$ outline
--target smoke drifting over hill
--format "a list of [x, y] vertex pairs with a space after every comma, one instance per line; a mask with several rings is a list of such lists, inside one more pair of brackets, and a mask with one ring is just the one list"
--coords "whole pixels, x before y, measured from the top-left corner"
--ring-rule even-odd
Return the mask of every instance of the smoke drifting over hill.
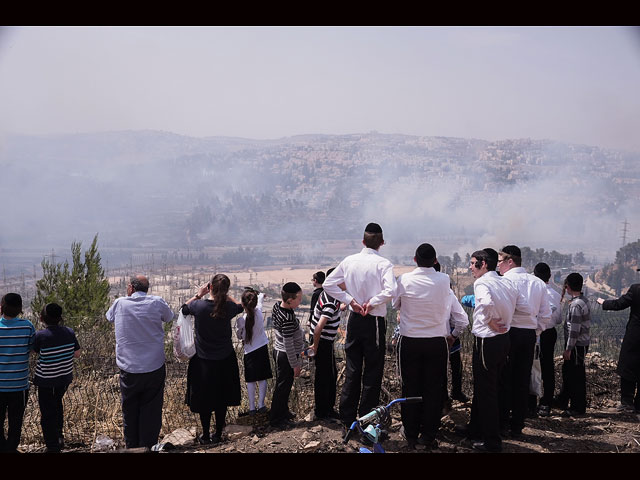
[[170, 249], [188, 247], [195, 250], [214, 245], [262, 245], [280, 241], [309, 241], [308, 253], [320, 252], [319, 241], [330, 239], [360, 239], [365, 223], [375, 221], [383, 225], [389, 253], [409, 256], [417, 244], [429, 240], [442, 254], [465, 253], [487, 246], [500, 247], [507, 243], [570, 252], [584, 251], [588, 256], [611, 260], [621, 243], [621, 222], [629, 221], [628, 241], [632, 241], [640, 221], [637, 205], [640, 194], [640, 154], [540, 141], [516, 140], [497, 142], [452, 138], [373, 134], [332, 136], [314, 135], [269, 141], [220, 138], [199, 139], [158, 132], [118, 132], [101, 134], [40, 137], [5, 137], [0, 148], [5, 204], [0, 242], [3, 252], [19, 248], [49, 249], [67, 248], [72, 240], [89, 241], [97, 231], [101, 246]]

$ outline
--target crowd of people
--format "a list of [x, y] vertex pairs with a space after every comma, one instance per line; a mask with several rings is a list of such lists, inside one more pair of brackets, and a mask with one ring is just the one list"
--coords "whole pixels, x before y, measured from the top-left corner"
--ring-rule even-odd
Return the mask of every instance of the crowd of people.
[[[361, 251], [343, 259], [335, 268], [315, 274], [308, 332], [304, 332], [296, 312], [302, 301], [303, 290], [296, 282], [286, 282], [272, 310], [273, 342], [269, 359], [269, 339], [265, 332], [261, 293], [247, 287], [238, 301], [229, 295], [230, 279], [218, 273], [181, 306], [181, 314], [194, 316], [195, 352], [188, 362], [185, 404], [200, 417], [202, 445], [221, 442], [229, 407], [241, 405], [242, 390], [238, 360], [233, 344], [233, 332], [243, 345], [244, 380], [248, 396], [248, 415], [267, 413], [272, 428], [287, 428], [296, 416], [288, 407], [294, 379], [301, 374], [304, 354], [314, 361], [314, 412], [317, 419], [343, 423], [345, 428], [379, 405], [385, 363], [388, 304], [398, 311], [398, 325], [393, 338], [403, 397], [422, 397], [422, 402], [401, 404], [402, 434], [411, 450], [419, 444], [436, 450], [443, 409], [452, 399], [468, 402], [461, 383], [460, 335], [470, 327], [473, 340], [472, 366], [473, 386], [469, 423], [459, 429], [478, 451], [501, 452], [504, 436], [521, 437], [527, 415], [549, 415], [553, 407], [572, 417], [586, 414], [585, 358], [590, 344], [590, 305], [582, 293], [583, 276], [573, 272], [564, 279], [562, 295], [550, 288], [551, 268], [540, 262], [530, 274], [523, 268], [521, 251], [516, 245], [475, 250], [468, 266], [474, 278], [473, 294], [457, 300], [449, 276], [441, 272], [434, 246], [423, 242], [415, 251], [416, 269], [395, 277], [392, 263], [379, 252], [385, 241], [380, 225], [369, 222], [364, 231]], [[38, 356], [32, 383], [37, 387], [43, 435], [48, 452], [59, 452], [64, 447], [62, 399], [73, 375], [73, 360], [81, 351], [73, 330], [62, 325], [62, 307], [52, 302], [43, 308], [40, 318], [45, 328], [36, 332], [32, 322], [21, 318], [22, 298], [14, 292], [2, 296], [0, 327], [0, 413], [3, 425], [8, 414], [7, 436], [0, 429], [0, 452], [17, 451], [30, 384], [29, 355], [33, 350]], [[175, 314], [161, 297], [149, 294], [149, 280], [143, 275], [135, 275], [127, 285], [127, 296], [116, 299], [106, 313], [106, 319], [114, 324], [125, 446], [151, 448], [157, 443], [161, 428], [165, 376], [164, 324], [173, 320]], [[617, 369], [621, 379], [620, 412], [640, 412], [640, 283], [616, 300], [599, 301], [605, 311], [632, 308]], [[343, 311], [347, 310], [344, 383], [338, 396], [335, 342]], [[564, 325], [562, 387], [555, 397], [554, 351], [557, 340], [556, 327]], [[535, 352], [539, 352], [542, 389], [533, 395], [530, 387]], [[267, 381], [276, 376], [269, 408], [266, 401]], [[451, 367], [452, 393], [448, 392], [447, 366]], [[471, 325], [462, 304], [473, 308]], [[565, 316], [561, 304], [566, 294], [569, 298]], [[212, 416], [216, 427], [211, 431]]]

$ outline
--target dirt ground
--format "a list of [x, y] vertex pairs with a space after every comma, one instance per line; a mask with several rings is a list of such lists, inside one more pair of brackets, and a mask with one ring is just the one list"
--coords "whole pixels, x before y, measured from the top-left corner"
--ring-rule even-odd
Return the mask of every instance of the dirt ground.
[[[615, 363], [603, 361], [594, 356], [588, 374], [589, 407], [586, 415], [581, 417], [565, 417], [560, 410], [553, 410], [550, 417], [527, 418], [522, 438], [515, 439], [507, 437], [503, 439], [503, 453], [640, 453], [640, 416], [635, 414], [624, 414], [616, 411], [616, 400], [619, 378], [615, 372]], [[300, 403], [307, 406], [302, 412], [298, 412], [293, 425], [285, 430], [278, 430], [269, 426], [266, 414], [259, 414], [254, 417], [240, 416], [233, 425], [229, 425], [221, 443], [214, 446], [200, 446], [191, 441], [180, 447], [175, 446], [166, 452], [230, 453], [356, 453], [362, 445], [357, 439], [351, 439], [346, 445], [343, 441], [344, 430], [341, 424], [313, 418], [313, 388], [304, 388], [305, 399]], [[455, 431], [455, 426], [464, 426], [468, 421], [471, 404], [453, 401], [451, 410], [444, 414], [438, 438], [439, 449], [428, 451], [419, 445], [416, 450], [409, 450], [401, 434], [400, 408], [396, 404], [391, 413], [392, 420], [388, 432], [388, 438], [383, 441], [383, 446], [387, 453], [476, 453], [471, 447], [471, 442]], [[398, 383], [383, 387], [382, 403], [401, 396]], [[312, 378], [299, 379], [297, 386], [304, 382], [310, 386]], [[393, 368], [393, 361], [387, 361], [387, 368]]]

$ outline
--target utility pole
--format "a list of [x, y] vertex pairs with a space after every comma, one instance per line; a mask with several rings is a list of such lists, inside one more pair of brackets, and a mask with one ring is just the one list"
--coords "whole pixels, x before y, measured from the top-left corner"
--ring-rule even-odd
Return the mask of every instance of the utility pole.
[[628, 223], [626, 219], [625, 220], [623, 223], [622, 243], [622, 247], [624, 247], [626, 244], [627, 229]]

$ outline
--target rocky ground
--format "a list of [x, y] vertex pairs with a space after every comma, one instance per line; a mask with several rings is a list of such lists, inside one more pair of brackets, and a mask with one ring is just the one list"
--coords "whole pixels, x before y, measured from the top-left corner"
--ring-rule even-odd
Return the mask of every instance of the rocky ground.
[[[522, 438], [517, 439], [506, 437], [503, 442], [503, 453], [640, 453], [640, 416], [635, 414], [624, 414], [616, 411], [619, 376], [615, 372], [615, 362], [606, 360], [596, 353], [588, 355], [587, 381], [589, 408], [583, 417], [565, 417], [560, 410], [552, 410], [552, 416], [527, 419]], [[312, 388], [301, 388], [307, 397], [297, 399], [298, 411], [294, 424], [285, 430], [275, 429], [269, 426], [266, 414], [259, 414], [253, 417], [239, 416], [235, 422], [227, 427], [223, 440], [219, 445], [198, 445], [194, 431], [179, 430], [164, 438], [166, 452], [235, 453], [355, 453], [363, 445], [356, 439], [351, 439], [346, 445], [343, 441], [344, 431], [342, 424], [314, 419], [312, 411]], [[455, 427], [465, 425], [468, 421], [471, 404], [453, 401], [451, 410], [443, 413], [438, 449], [430, 451], [421, 446], [414, 450], [409, 450], [401, 434], [400, 407], [396, 405], [391, 413], [392, 420], [382, 447], [389, 453], [475, 453], [469, 441], [455, 431]], [[387, 382], [383, 388], [382, 402], [401, 396], [398, 382]], [[393, 368], [393, 361], [388, 361], [388, 368]], [[558, 367], [558, 388], [561, 383]], [[310, 383], [309, 377], [300, 381]]]

